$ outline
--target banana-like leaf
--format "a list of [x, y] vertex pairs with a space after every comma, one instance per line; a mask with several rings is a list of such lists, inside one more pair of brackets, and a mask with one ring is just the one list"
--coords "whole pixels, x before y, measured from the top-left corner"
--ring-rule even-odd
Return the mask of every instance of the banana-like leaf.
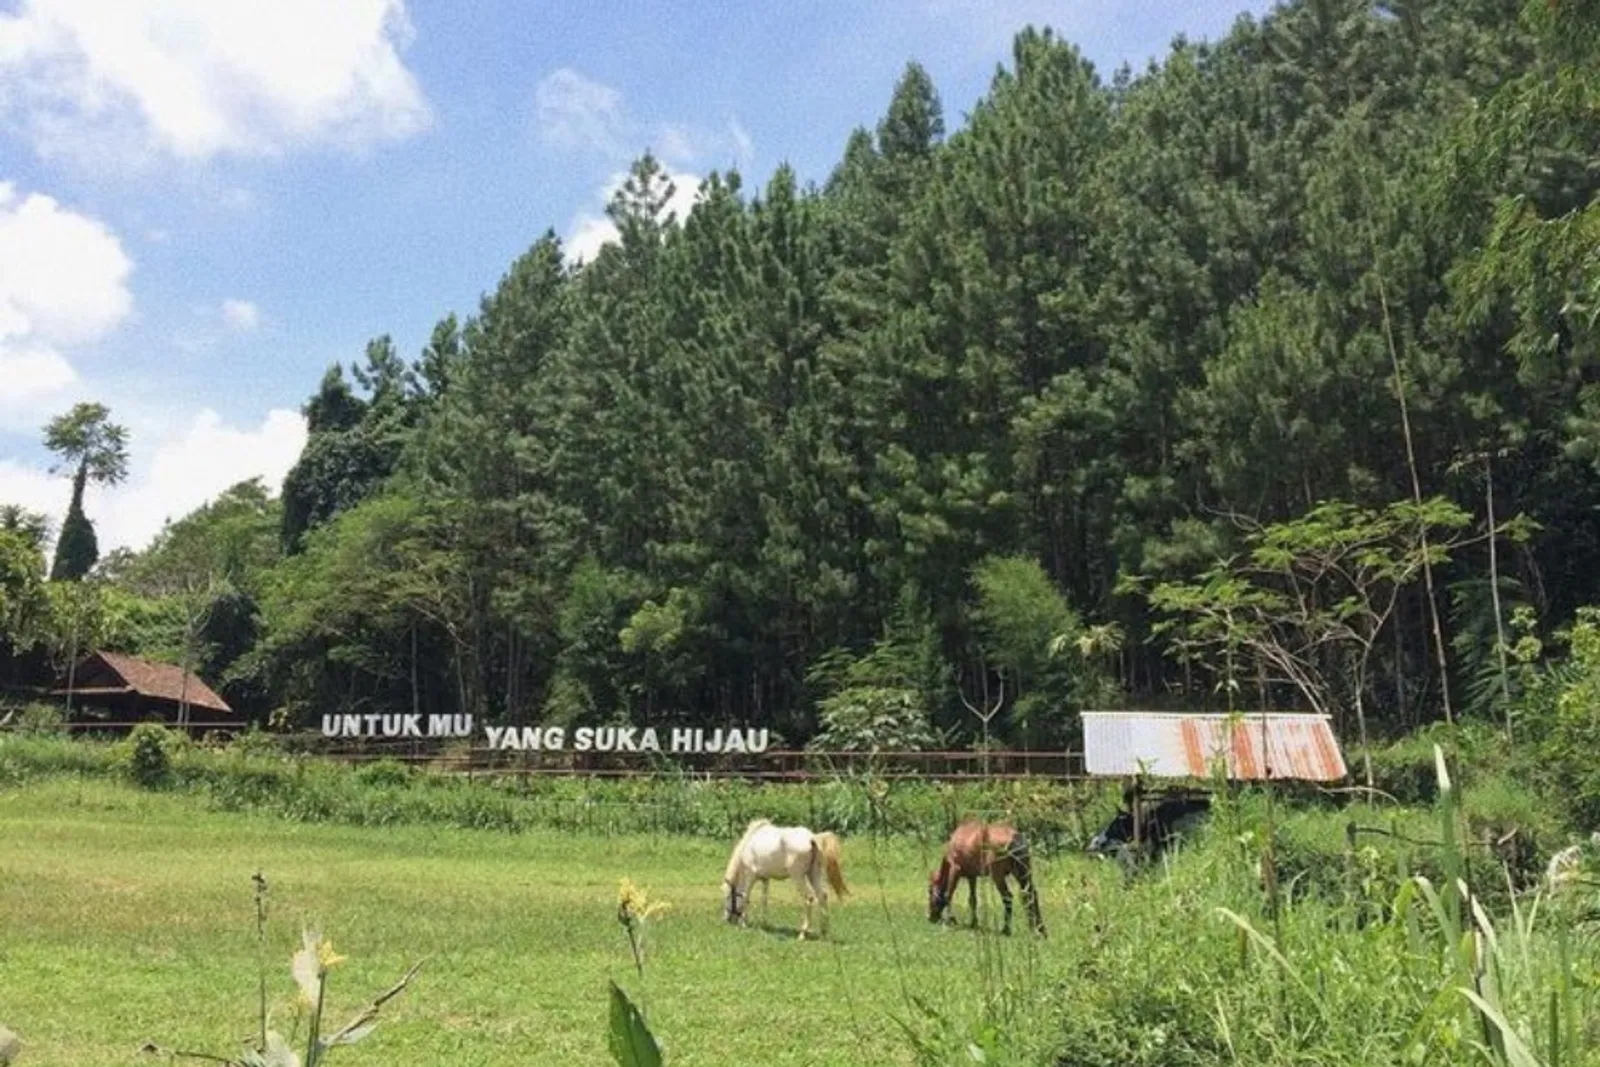
[[610, 985], [610, 1051], [619, 1067], [661, 1067], [663, 1060], [660, 1048], [637, 1008], [617, 984], [613, 981]]

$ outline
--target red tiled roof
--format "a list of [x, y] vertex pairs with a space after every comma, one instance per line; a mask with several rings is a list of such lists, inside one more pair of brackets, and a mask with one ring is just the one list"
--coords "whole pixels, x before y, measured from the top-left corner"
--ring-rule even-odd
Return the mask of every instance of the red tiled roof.
[[[233, 709], [194, 672], [189, 672], [185, 683], [184, 672], [180, 666], [149, 661], [119, 653], [101, 651], [93, 654], [77, 667], [80, 677], [85, 671], [85, 665], [98, 658], [126, 683], [126, 690], [147, 697], [178, 702], [185, 700], [193, 707], [231, 713]], [[79, 695], [93, 691], [108, 692], [107, 686], [74, 688]]]

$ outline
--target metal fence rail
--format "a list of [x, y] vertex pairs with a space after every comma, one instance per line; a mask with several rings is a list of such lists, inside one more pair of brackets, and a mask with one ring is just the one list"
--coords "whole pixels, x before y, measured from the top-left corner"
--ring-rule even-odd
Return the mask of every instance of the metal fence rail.
[[[891, 780], [965, 781], [1042, 779], [1058, 781], [1087, 779], [1082, 752], [1066, 750], [936, 750], [903, 752], [774, 750], [757, 753], [637, 753], [501, 750], [463, 740], [419, 739], [333, 739], [311, 731], [268, 735], [283, 752], [352, 764], [389, 760], [442, 772], [473, 776], [634, 778], [687, 777], [779, 782], [800, 782], [871, 772], [874, 777]], [[81, 736], [122, 736], [140, 723], [86, 720], [50, 726], [50, 730]], [[235, 730], [200, 724], [165, 726], [206, 745], [221, 745], [237, 734]], [[0, 726], [0, 733], [28, 732], [28, 726], [12, 721]]]

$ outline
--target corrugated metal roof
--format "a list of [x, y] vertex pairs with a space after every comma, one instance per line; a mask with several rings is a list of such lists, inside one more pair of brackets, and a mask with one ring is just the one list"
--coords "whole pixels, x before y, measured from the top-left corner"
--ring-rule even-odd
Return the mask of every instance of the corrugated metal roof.
[[1084, 712], [1083, 717], [1086, 769], [1090, 775], [1128, 776], [1141, 773], [1157, 777], [1210, 777], [1215, 759], [1226, 757], [1226, 777], [1233, 780], [1286, 779], [1332, 781], [1344, 779], [1348, 771], [1327, 716], [1289, 713], [1185, 714], [1138, 712]]

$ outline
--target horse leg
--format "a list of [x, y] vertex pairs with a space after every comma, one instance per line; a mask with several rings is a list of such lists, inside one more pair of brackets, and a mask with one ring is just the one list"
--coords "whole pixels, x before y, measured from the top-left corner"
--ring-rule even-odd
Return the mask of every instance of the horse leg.
[[743, 903], [739, 914], [739, 927], [748, 929], [749, 923], [749, 893], [754, 887], [756, 876], [752, 874], [748, 875], [741, 874], [735, 884], [739, 896]]
[[968, 875], [967, 880], [969, 891], [969, 904], [970, 920], [969, 925], [975, 929], [978, 925], [977, 894], [977, 877], [973, 875]]
[[827, 891], [821, 864], [813, 864], [809, 876], [815, 901], [820, 905], [821, 919], [821, 931], [823, 938], [828, 935], [830, 924], [830, 916], [828, 904]]
[[769, 925], [768, 909], [770, 886], [770, 879], [764, 878], [761, 881], [763, 893], [761, 919], [763, 927]]
[[993, 870], [992, 876], [1002, 900], [1003, 904], [1003, 919], [1002, 934], [1009, 936], [1011, 932], [1013, 905], [1013, 898], [1007, 882], [1007, 875], [999, 868]]
[[1026, 841], [1019, 836], [1016, 842], [1014, 858], [1014, 870], [1028, 910], [1030, 925], [1033, 931], [1040, 936], [1046, 936], [1039, 897], [1038, 888], [1033, 876], [1030, 853]]
[[798, 936], [798, 940], [804, 940], [810, 930], [810, 925], [813, 902], [813, 896], [806, 873], [797, 871], [791, 876], [802, 898], [802, 921]]

